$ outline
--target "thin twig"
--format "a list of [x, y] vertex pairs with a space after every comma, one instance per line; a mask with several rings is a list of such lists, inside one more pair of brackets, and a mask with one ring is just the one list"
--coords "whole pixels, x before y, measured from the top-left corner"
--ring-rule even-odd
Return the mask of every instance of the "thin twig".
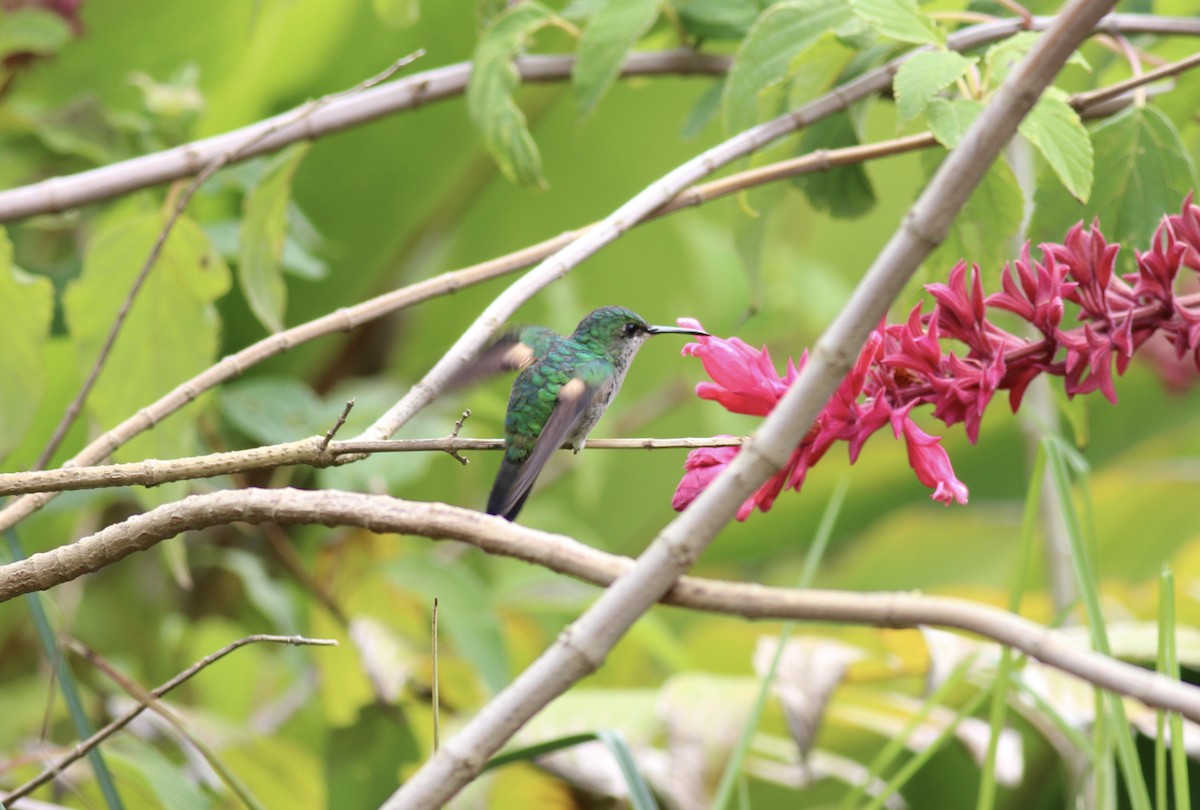
[[236, 776], [204, 741], [193, 734], [184, 721], [145, 688], [110, 664], [105, 658], [78, 640], [68, 638], [66, 645], [106, 675], [131, 697], [163, 719], [185, 742], [201, 755], [206, 763], [240, 802], [251, 810], [266, 810], [240, 779]]
[[346, 402], [343, 410], [332, 427], [326, 433], [320, 449], [323, 453], [326, 450], [336, 434], [345, 423], [351, 411], [356, 403], [356, 398], [351, 398]]
[[[138, 705], [77, 744], [68, 752], [60, 757], [40, 774], [2, 797], [5, 802], [12, 802], [27, 795], [56, 777], [67, 767], [84, 756], [102, 742], [126, 726], [146, 709], [146, 705]], [[213, 663], [243, 646], [253, 643], [280, 643], [298, 645], [337, 646], [337, 641], [332, 639], [313, 639], [300, 636], [284, 636], [259, 634], [245, 637], [231, 643], [200, 660], [149, 693], [156, 698], [160, 698]]]
[[[451, 436], [440, 438], [368, 441], [333, 441], [323, 451], [324, 437], [317, 436], [291, 443], [170, 460], [151, 460], [121, 464], [65, 468], [17, 473], [0, 473], [0, 495], [44, 493], [136, 485], [155, 486], [175, 481], [190, 480], [296, 465], [320, 468], [329, 466], [340, 456], [403, 452], [443, 452], [454, 455], [462, 451], [495, 451], [504, 449], [504, 439], [458, 438]], [[588, 439], [585, 448], [599, 450], [652, 450], [736, 446], [746, 441], [738, 437]], [[562, 449], [574, 449], [565, 444]]]
[[466, 421], [470, 417], [472, 412], [469, 408], [463, 411], [461, 418], [457, 420], [451, 433], [448, 439], [452, 446], [446, 452], [453, 458], [458, 461], [464, 466], [469, 465], [469, 460], [460, 454], [457, 448], [452, 445], [457, 440], [460, 432]]
[[1200, 65], [1200, 52], [1188, 57], [1132, 77], [1112, 85], [1087, 92], [1083, 92], [1073, 95], [1073, 101], [1079, 106], [1088, 107], [1108, 100], [1161, 79], [1178, 75]]
[[432, 604], [431, 631], [432, 653], [432, 663], [431, 696], [433, 731], [433, 751], [436, 752], [440, 746], [440, 712], [439, 679], [438, 623], [438, 598], [434, 596]]

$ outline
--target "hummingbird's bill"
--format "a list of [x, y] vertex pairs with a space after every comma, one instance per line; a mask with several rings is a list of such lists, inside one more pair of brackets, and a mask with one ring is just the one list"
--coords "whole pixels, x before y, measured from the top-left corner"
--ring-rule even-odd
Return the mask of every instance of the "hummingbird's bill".
[[646, 328], [647, 332], [652, 335], [663, 334], [684, 334], [702, 336], [709, 336], [709, 333], [699, 330], [687, 328], [651, 325]]

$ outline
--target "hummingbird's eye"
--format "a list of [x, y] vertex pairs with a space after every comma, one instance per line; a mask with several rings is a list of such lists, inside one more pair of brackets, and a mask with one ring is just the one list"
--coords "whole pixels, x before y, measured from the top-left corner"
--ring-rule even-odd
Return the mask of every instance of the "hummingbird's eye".
[[629, 322], [624, 325], [623, 331], [626, 336], [631, 337], [635, 335], [638, 331], [638, 324], [633, 322]]

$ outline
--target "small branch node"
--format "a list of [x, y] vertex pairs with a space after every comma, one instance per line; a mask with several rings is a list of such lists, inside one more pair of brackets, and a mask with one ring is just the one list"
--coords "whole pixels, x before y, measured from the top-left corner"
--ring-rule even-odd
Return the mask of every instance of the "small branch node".
[[343, 410], [332, 427], [327, 431], [320, 448], [323, 454], [326, 450], [336, 434], [345, 423], [349, 414], [356, 403], [356, 398], [351, 398], [346, 402]]
[[460, 419], [456, 422], [452, 431], [449, 437], [449, 445], [446, 451], [451, 457], [458, 461], [464, 466], [469, 465], [469, 459], [461, 455], [454, 446], [454, 440], [458, 438], [460, 432], [466, 421], [471, 415], [471, 409], [464, 410]]

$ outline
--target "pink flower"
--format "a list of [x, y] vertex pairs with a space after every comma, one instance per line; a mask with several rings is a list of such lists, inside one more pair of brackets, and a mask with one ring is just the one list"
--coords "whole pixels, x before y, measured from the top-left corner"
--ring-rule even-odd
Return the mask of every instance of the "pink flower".
[[947, 505], [954, 501], [965, 505], [968, 500], [969, 489], [955, 475], [947, 454], [940, 444], [941, 439], [923, 432], [909, 417], [910, 407], [894, 413], [891, 422], [896, 437], [904, 436], [910, 464], [921, 483], [936, 490], [930, 497]]
[[[737, 518], [742, 521], [756, 508], [767, 512], [784, 488], [800, 489], [808, 472], [837, 441], [846, 442], [851, 463], [856, 462], [867, 439], [886, 425], [905, 439], [910, 463], [919, 480], [934, 490], [931, 497], [944, 503], [967, 503], [968, 488], [956, 477], [940, 438], [923, 432], [909, 416], [914, 406], [931, 405], [934, 416], [949, 426], [962, 422], [971, 441], [977, 441], [984, 413], [998, 390], [1008, 390], [1012, 410], [1017, 411], [1027, 386], [1041, 372], [1062, 377], [1068, 396], [1098, 391], [1115, 403], [1115, 375], [1123, 374], [1136, 350], [1156, 337], [1155, 352], [1188, 359], [1200, 370], [1200, 294], [1177, 291], [1177, 277], [1185, 266], [1196, 272], [1184, 281], [1200, 287], [1200, 207], [1188, 196], [1179, 215], [1164, 217], [1150, 250], [1136, 254], [1137, 271], [1120, 278], [1114, 274], [1119, 245], [1108, 243], [1096, 224], [1071, 228], [1062, 244], [1042, 244], [1042, 261], [1033, 261], [1027, 244], [1016, 261], [1002, 270], [1002, 291], [985, 297], [979, 267], [959, 261], [946, 282], [926, 286], [936, 305], [927, 315], [919, 303], [902, 323], [882, 324], [869, 336], [856, 361], [785, 465], [740, 507]], [[806, 353], [780, 377], [766, 349], [755, 349], [737, 338], [704, 337], [684, 347], [684, 354], [699, 357], [713, 381], [697, 384], [697, 394], [740, 414], [767, 415], [806, 364]], [[672, 503], [682, 509], [736, 457], [736, 450], [694, 450], [685, 466], [686, 472]], [[1028, 341], [1004, 330], [988, 318], [989, 310], [1007, 310], [1030, 324], [1042, 338]], [[1078, 308], [1073, 329], [1063, 327], [1067, 302]], [[954, 340], [966, 346], [965, 354], [945, 350], [942, 340]], [[679, 324], [700, 329], [698, 321], [680, 319]]]
[[[696, 392], [702, 399], [715, 400], [734, 413], [763, 416], [769, 413], [795, 376], [797, 370], [789, 365], [789, 378], [781, 379], [776, 373], [768, 351], [764, 348], [757, 351], [736, 337], [726, 340], [703, 335], [682, 348], [682, 355], [699, 357], [706, 371], [714, 382], [700, 382], [696, 387]], [[702, 329], [697, 320], [680, 317], [678, 324], [687, 328]]]
[[672, 505], [675, 510], [680, 511], [692, 502], [732, 460], [736, 455], [739, 448], [735, 446], [702, 448], [691, 451], [688, 455], [684, 465], [685, 473], [673, 496]]

